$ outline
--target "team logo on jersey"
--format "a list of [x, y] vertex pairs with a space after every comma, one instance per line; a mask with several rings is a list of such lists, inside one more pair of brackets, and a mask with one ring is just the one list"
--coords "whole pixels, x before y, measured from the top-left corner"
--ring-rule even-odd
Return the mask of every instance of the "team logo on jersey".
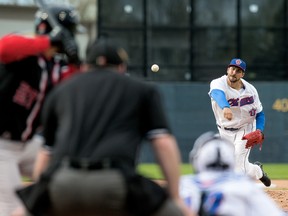
[[22, 81], [19, 86], [15, 93], [14, 97], [13, 98], [13, 102], [14, 102], [19, 105], [25, 107], [26, 109], [30, 109], [32, 105], [35, 101], [37, 97], [38, 93], [38, 91], [37, 90], [32, 88], [29, 84], [24, 81]]
[[236, 98], [232, 98], [228, 100], [229, 105], [232, 106], [238, 106], [239, 98], [234, 99]]
[[253, 110], [252, 108], [249, 112], [250, 116], [255, 116], [256, 114], [256, 112], [257, 110], [253, 108]]
[[229, 99], [228, 101], [230, 106], [236, 106], [240, 105], [240, 107], [243, 106], [247, 105], [252, 104], [254, 103], [254, 99], [253, 96], [249, 96], [251, 97], [240, 98], [242, 99], [236, 98], [237, 99], [233, 98]]
[[253, 104], [254, 103], [254, 99], [252, 95], [251, 97], [246, 97], [241, 99], [240, 104], [240, 106], [248, 105], [249, 104]]
[[240, 59], [237, 59], [236, 62], [237, 65], [240, 65], [242, 63]]

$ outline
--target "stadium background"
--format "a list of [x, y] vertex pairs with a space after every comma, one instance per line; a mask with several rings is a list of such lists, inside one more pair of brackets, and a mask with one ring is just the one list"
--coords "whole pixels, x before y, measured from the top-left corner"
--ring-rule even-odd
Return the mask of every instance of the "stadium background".
[[[288, 163], [288, 118], [287, 114], [288, 108], [288, 58], [287, 48], [288, 42], [287, 34], [288, 20], [288, 0], [156, 0], [70, 0], [80, 11], [82, 22], [88, 31], [84, 34], [77, 35], [80, 45], [81, 56], [85, 58], [85, 49], [92, 39], [96, 37], [113, 38], [124, 46], [130, 54], [130, 61], [129, 72], [130, 76], [158, 85], [164, 97], [164, 102], [173, 131], [177, 138], [181, 149], [183, 160], [187, 161], [188, 154], [196, 137], [201, 133], [208, 130], [217, 130], [207, 93], [209, 89], [209, 82], [213, 79], [226, 73], [226, 67], [231, 58], [238, 57], [243, 58], [247, 63], [248, 68], [245, 78], [256, 86], [260, 95], [265, 111], [267, 122], [265, 133], [266, 138], [261, 152], [257, 148], [253, 148], [251, 160], [258, 160], [271, 163]], [[0, 0], [0, 36], [6, 33], [17, 31], [33, 31], [34, 14], [37, 9], [32, 0]], [[145, 145], [140, 157], [142, 162], [153, 162], [153, 156], [148, 145]], [[156, 74], [149, 69], [154, 62], [160, 66], [160, 70]]]

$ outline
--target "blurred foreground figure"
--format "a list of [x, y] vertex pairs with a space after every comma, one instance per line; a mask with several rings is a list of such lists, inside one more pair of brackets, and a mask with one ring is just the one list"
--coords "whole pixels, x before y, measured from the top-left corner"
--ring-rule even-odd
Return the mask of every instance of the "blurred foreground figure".
[[42, 139], [32, 139], [39, 127], [39, 118], [42, 106], [46, 96], [51, 89], [60, 82], [75, 73], [79, 68], [78, 48], [74, 38], [75, 30], [79, 21], [76, 12], [73, 7], [65, 6], [51, 6], [52, 13], [58, 21], [61, 28], [53, 29], [49, 24], [46, 13], [40, 10], [36, 12], [35, 21], [35, 34], [28, 35], [13, 33], [4, 35], [0, 40], [0, 132], [0, 216], [10, 216], [12, 211], [21, 205], [14, 192], [15, 188], [22, 185], [22, 175], [31, 177], [33, 167], [37, 152], [42, 143]]
[[[39, 179], [35, 186], [38, 191], [46, 187], [46, 194], [50, 195], [51, 206], [47, 205], [45, 193], [40, 194], [39, 200], [43, 199], [46, 206], [38, 203], [39, 211], [43, 213], [45, 208], [49, 215], [87, 216], [104, 215], [171, 216], [192, 215], [178, 194], [180, 156], [176, 141], [170, 131], [162, 106], [160, 95], [153, 85], [134, 80], [124, 75], [128, 58], [126, 51], [105, 40], [96, 42], [89, 50], [87, 57], [87, 72], [76, 76], [54, 89], [49, 96], [44, 106], [43, 116], [44, 136], [46, 141], [45, 149], [39, 152], [34, 175], [35, 179]], [[148, 139], [151, 144], [167, 182], [167, 191], [152, 181], [137, 174], [136, 169], [140, 147], [144, 138]]]
[[234, 148], [233, 144], [213, 132], [206, 132], [197, 139], [190, 154], [190, 160], [197, 174], [193, 175], [182, 176], [180, 183], [180, 193], [186, 204], [192, 209], [198, 212], [199, 216], [220, 216], [224, 215], [235, 216], [242, 216], [271, 215], [275, 216], [286, 215], [266, 193], [256, 183], [252, 178], [246, 175], [237, 173], [234, 170], [235, 163]]

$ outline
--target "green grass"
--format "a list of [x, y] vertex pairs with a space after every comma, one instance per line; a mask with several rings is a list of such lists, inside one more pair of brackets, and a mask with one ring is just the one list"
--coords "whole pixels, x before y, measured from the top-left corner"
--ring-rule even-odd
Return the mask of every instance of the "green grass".
[[[274, 164], [266, 163], [268, 164], [263, 164], [264, 171], [268, 174], [271, 179], [288, 179], [288, 164]], [[145, 176], [154, 179], [163, 179], [163, 176], [160, 170], [158, 165], [154, 164], [140, 164], [138, 167], [138, 171]], [[182, 175], [194, 173], [193, 167], [189, 164], [182, 164], [181, 167], [181, 173]]]
[[[264, 164], [264, 169], [268, 174], [271, 179], [288, 179], [288, 164]], [[144, 163], [146, 164], [140, 164], [138, 167], [138, 171], [145, 176], [150, 178], [153, 179], [163, 179], [163, 176], [160, 170], [158, 165], [154, 164]], [[182, 164], [181, 167], [181, 173], [182, 175], [194, 173], [193, 167], [189, 164]], [[23, 182], [31, 181], [28, 177], [23, 177]]]

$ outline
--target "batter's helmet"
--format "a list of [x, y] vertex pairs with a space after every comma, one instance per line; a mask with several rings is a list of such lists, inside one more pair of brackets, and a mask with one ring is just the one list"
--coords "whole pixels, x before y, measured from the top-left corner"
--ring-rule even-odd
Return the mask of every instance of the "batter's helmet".
[[[73, 34], [75, 33], [77, 29], [77, 25], [79, 24], [80, 18], [78, 13], [73, 6], [63, 5], [52, 5], [48, 6], [50, 11], [56, 18], [60, 25], [61, 25], [67, 29]], [[48, 14], [44, 11], [40, 9], [36, 12], [35, 17], [35, 30], [36, 34], [45, 34], [49, 33], [52, 29], [51, 25], [49, 23], [48, 19]]]
[[210, 131], [201, 135], [195, 142], [193, 148], [190, 153], [189, 156], [190, 161], [193, 167], [197, 173], [204, 171], [211, 170], [230, 170], [234, 169], [235, 162], [234, 151], [234, 145], [227, 140], [220, 138], [219, 134]]

